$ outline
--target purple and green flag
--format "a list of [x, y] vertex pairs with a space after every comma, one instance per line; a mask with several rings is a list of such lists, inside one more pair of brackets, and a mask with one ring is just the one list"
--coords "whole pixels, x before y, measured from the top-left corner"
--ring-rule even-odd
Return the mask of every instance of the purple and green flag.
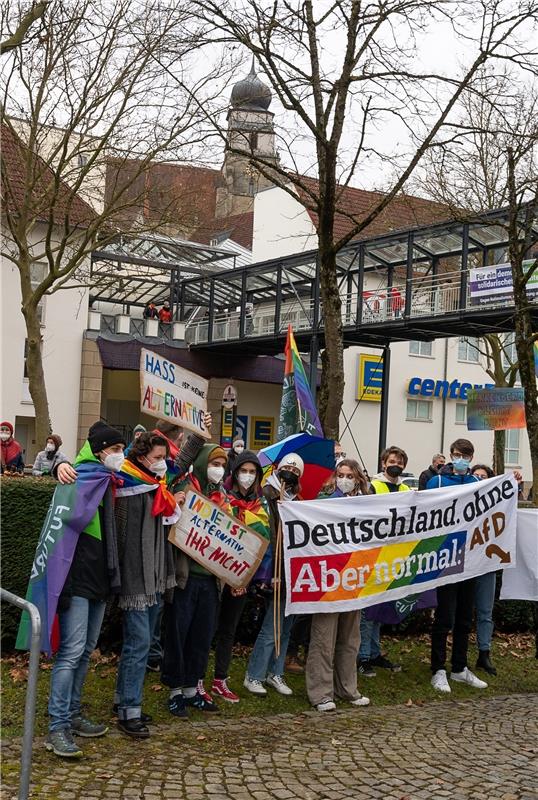
[[324, 435], [315, 404], [305, 372], [303, 364], [297, 348], [291, 325], [289, 325], [285, 350], [286, 359], [277, 440], [280, 441], [292, 435], [303, 431], [315, 436], [323, 437]]
[[[84, 530], [86, 535], [101, 536], [98, 508], [111, 479], [111, 472], [99, 463], [76, 463], [77, 479], [75, 483], [56, 487], [38, 542], [26, 595], [26, 599], [36, 605], [40, 614], [42, 627], [41, 650], [50, 655], [58, 648], [58, 626], [55, 622], [58, 601], [71, 566], [79, 536]], [[30, 616], [23, 611], [19, 628], [16, 645], [17, 649], [29, 649], [31, 634]]]

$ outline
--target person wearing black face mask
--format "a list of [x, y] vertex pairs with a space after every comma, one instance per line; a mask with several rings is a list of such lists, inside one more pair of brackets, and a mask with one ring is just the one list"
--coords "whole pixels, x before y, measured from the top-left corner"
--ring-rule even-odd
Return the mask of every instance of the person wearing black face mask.
[[381, 461], [382, 471], [375, 475], [371, 482], [371, 486], [373, 493], [377, 494], [401, 491], [408, 491], [409, 487], [403, 482], [400, 476], [407, 465], [408, 457], [404, 450], [395, 446], [391, 446], [383, 451], [380, 458]]

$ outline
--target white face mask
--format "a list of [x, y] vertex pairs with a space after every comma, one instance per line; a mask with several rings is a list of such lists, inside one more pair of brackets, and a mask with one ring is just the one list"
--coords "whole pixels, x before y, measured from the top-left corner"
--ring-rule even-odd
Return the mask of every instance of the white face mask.
[[353, 490], [355, 486], [355, 480], [351, 477], [337, 477], [336, 482], [338, 488], [343, 494], [347, 494]]
[[234, 452], [235, 452], [239, 454], [243, 452], [244, 450], [244, 446], [242, 445], [237, 445], [233, 447]]
[[54, 451], [55, 449], [55, 445], [52, 443], [47, 443], [45, 447], [45, 451], [50, 452]]
[[167, 464], [165, 459], [161, 459], [148, 465], [148, 469], [159, 477], [163, 477], [167, 471]]
[[223, 477], [225, 472], [224, 467], [214, 466], [209, 466], [207, 469], [207, 475], [209, 482], [215, 484], [219, 484]]
[[104, 466], [111, 471], [115, 472], [120, 470], [124, 462], [125, 458], [123, 452], [116, 453], [108, 453], [103, 461]]
[[11, 435], [9, 432], [1, 432], [0, 435], [0, 440], [2, 441], [6, 441], [10, 439]]
[[237, 480], [240, 486], [245, 489], [249, 489], [255, 481], [257, 475], [244, 472], [239, 472], [237, 476]]

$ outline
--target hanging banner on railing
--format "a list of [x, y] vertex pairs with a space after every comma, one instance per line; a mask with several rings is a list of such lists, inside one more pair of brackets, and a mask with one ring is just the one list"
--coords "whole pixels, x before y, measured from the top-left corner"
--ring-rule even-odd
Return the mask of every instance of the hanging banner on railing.
[[329, 613], [359, 609], [486, 573], [515, 563], [516, 516], [518, 487], [512, 473], [471, 484], [419, 492], [405, 492], [388, 495], [362, 496], [323, 500], [278, 503], [283, 527], [283, 544], [286, 580], [286, 613]]
[[[508, 263], [483, 267], [469, 270], [469, 288], [471, 305], [489, 305], [506, 301], [513, 302], [513, 286], [511, 265]], [[527, 283], [527, 298], [532, 299], [538, 298], [538, 269], [534, 268], [537, 259], [531, 259], [523, 262], [523, 272], [534, 269]]]
[[479, 388], [469, 389], [467, 393], [467, 429], [472, 431], [481, 430], [505, 430], [526, 427], [526, 418], [524, 404], [524, 390], [520, 387], [505, 388], [495, 387], [491, 388]]
[[141, 407], [142, 412], [159, 419], [165, 420], [197, 433], [205, 438], [211, 438], [204, 424], [204, 415], [207, 410], [208, 381], [153, 352], [143, 348], [141, 352], [140, 367]]

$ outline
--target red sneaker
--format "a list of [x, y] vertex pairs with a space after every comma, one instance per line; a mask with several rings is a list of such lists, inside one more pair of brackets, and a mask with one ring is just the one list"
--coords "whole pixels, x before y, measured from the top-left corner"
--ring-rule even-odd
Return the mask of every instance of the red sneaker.
[[206, 691], [203, 680], [199, 680], [197, 686], [197, 691], [200, 696], [208, 703], [214, 703], [212, 696]]
[[212, 686], [212, 690], [216, 695], [229, 702], [234, 703], [238, 703], [240, 700], [239, 696], [232, 692], [227, 685], [226, 679], [214, 679]]

